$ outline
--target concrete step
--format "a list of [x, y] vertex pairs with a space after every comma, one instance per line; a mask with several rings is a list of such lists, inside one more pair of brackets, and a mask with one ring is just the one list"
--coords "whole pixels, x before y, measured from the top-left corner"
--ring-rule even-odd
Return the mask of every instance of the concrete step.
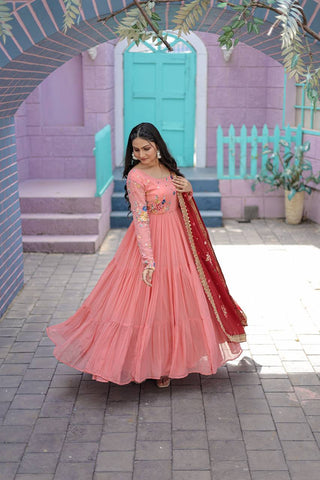
[[[203, 178], [189, 179], [192, 185], [194, 192], [219, 192], [219, 180], [212, 178], [206, 178], [204, 175]], [[114, 193], [122, 193], [124, 196], [124, 189], [125, 181], [121, 179], [115, 178], [114, 181]]]
[[27, 252], [62, 253], [95, 253], [98, 245], [98, 235], [22, 235], [23, 245], [23, 250]]
[[24, 213], [21, 215], [22, 227], [22, 231], [23, 235], [95, 235], [99, 233], [99, 222], [101, 217], [100, 213], [75, 214], [47, 213]]
[[110, 228], [128, 228], [132, 221], [132, 216], [131, 214], [128, 218], [128, 211], [112, 211], [110, 217]]
[[[110, 219], [110, 228], [127, 228], [130, 224], [132, 220], [132, 216], [128, 217], [127, 215], [128, 211], [112, 211]], [[199, 210], [206, 226], [209, 227], [222, 227], [222, 212], [215, 210]]]
[[20, 205], [22, 213], [52, 213], [71, 214], [74, 212], [87, 214], [88, 213], [101, 213], [101, 199], [93, 197], [89, 198], [56, 198], [52, 197], [44, 198], [28, 198], [20, 197]]
[[101, 198], [95, 196], [95, 179], [32, 179], [19, 183], [19, 192], [21, 213], [60, 213], [64, 214], [79, 213], [101, 213]]
[[[194, 197], [198, 206], [199, 210], [221, 210], [221, 197], [220, 193], [216, 192], [195, 192]], [[112, 196], [112, 211], [125, 211], [128, 205], [124, 197], [124, 194], [119, 192], [114, 192]]]

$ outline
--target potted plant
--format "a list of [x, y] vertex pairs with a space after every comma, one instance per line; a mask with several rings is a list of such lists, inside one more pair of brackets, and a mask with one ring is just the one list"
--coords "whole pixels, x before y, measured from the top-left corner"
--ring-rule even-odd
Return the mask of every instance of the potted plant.
[[304, 198], [305, 192], [311, 195], [312, 189], [308, 184], [312, 182], [316, 184], [320, 184], [320, 171], [318, 176], [314, 176], [311, 163], [304, 158], [304, 153], [310, 150], [310, 142], [308, 141], [303, 144], [294, 148], [294, 153], [290, 151], [290, 146], [288, 142], [284, 140], [280, 140], [281, 147], [285, 149], [284, 153], [280, 155], [280, 151], [274, 152], [269, 148], [265, 149], [262, 153], [270, 155], [265, 166], [256, 177], [254, 183], [250, 186], [254, 192], [257, 183], [265, 183], [271, 186], [269, 191], [273, 191], [279, 188], [284, 188], [285, 192], [285, 201], [286, 223], [291, 224], [297, 224], [301, 222], [303, 211]]

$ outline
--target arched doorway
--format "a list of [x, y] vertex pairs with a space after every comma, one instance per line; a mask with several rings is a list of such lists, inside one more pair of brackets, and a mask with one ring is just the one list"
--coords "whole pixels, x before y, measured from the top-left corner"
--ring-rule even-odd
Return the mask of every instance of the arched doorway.
[[[156, 98], [151, 95], [150, 89], [144, 95], [144, 99], [137, 98], [136, 107], [132, 106], [132, 112], [126, 112], [127, 104], [131, 102], [134, 91], [133, 80], [129, 85], [131, 74], [126, 77], [124, 72], [127, 60], [132, 73], [132, 63], [135, 56], [138, 63], [142, 61], [144, 65], [148, 63], [150, 70], [156, 71], [156, 60], [151, 68], [149, 58], [153, 48], [145, 44], [138, 49], [133, 45], [128, 46], [127, 41], [122, 41], [117, 44], [115, 51], [115, 130], [116, 152], [116, 166], [121, 165], [123, 158], [124, 144], [131, 127], [142, 121], [151, 121], [157, 124], [168, 142], [171, 149], [181, 166], [189, 166], [206, 167], [206, 156], [207, 76], [207, 52], [204, 44], [197, 35], [192, 33], [186, 37], [178, 38], [174, 33], [170, 33], [176, 46], [175, 51], [176, 55], [162, 52], [157, 56], [161, 62], [161, 57], [167, 59], [172, 55], [172, 64], [177, 63], [177, 70], [183, 71], [185, 64], [181, 69], [182, 63], [178, 56], [185, 52], [184, 56], [188, 58], [188, 51], [195, 53], [195, 63], [193, 84], [195, 89], [194, 97], [195, 101], [194, 106], [185, 107], [192, 112], [186, 114], [183, 106], [180, 110], [184, 116], [189, 116], [187, 128], [189, 143], [183, 139], [181, 117], [176, 122], [172, 121], [170, 126], [170, 108], [175, 109], [174, 103], [183, 92], [176, 92], [176, 86], [179, 82], [174, 73], [169, 74], [167, 81], [171, 87], [171, 92], [163, 90], [165, 99], [161, 103], [161, 95]], [[175, 151], [175, 145], [185, 145], [186, 150]], [[164, 115], [166, 104], [170, 104], [168, 117]], [[153, 105], [162, 104], [158, 113]], [[188, 164], [183, 163], [183, 157], [188, 157]], [[173, 72], [174, 67], [170, 66], [167, 71]], [[190, 155], [191, 150], [195, 153], [194, 159]], [[139, 109], [142, 105], [141, 116], [139, 116]], [[189, 157], [185, 151], [189, 150]], [[193, 97], [191, 92], [189, 100]], [[185, 83], [185, 77], [181, 83]], [[149, 109], [146, 97], [149, 101]], [[127, 59], [130, 54], [131, 58]]]

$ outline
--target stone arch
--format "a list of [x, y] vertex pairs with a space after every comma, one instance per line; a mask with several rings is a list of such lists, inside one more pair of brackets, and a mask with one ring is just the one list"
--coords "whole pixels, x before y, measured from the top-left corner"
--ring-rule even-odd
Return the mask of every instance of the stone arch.
[[[76, 55], [96, 45], [114, 38], [118, 20], [112, 17], [106, 26], [97, 22], [97, 17], [105, 16], [129, 3], [128, 0], [115, 0], [111, 2], [103, 2], [99, 0], [87, 0], [83, 3], [79, 22], [65, 33], [62, 32], [64, 7], [63, 0], [30, 0], [26, 3], [18, 2], [7, 3], [13, 12], [12, 37], [7, 39], [6, 44], [0, 43], [0, 210], [0, 315], [3, 313], [12, 299], [23, 284], [22, 243], [18, 188], [14, 120], [13, 116], [20, 105], [26, 98], [50, 73]], [[260, 50], [279, 62], [281, 58], [280, 44], [277, 32], [268, 37], [266, 33], [276, 18], [272, 12], [261, 11], [254, 13], [263, 19], [262, 34], [256, 36], [243, 33], [240, 37], [240, 41]], [[194, 30], [212, 33], [220, 33], [223, 26], [227, 24], [233, 14], [227, 9], [220, 10], [212, 1], [211, 5], [203, 18], [196, 23]], [[169, 2], [156, 6], [163, 20], [163, 29], [168, 30], [175, 28], [172, 20], [176, 11], [176, 5]], [[319, 10], [320, 0], [306, 0], [311, 11], [309, 25], [314, 31], [319, 31]], [[311, 46], [315, 63], [320, 61], [320, 45], [314, 41]]]

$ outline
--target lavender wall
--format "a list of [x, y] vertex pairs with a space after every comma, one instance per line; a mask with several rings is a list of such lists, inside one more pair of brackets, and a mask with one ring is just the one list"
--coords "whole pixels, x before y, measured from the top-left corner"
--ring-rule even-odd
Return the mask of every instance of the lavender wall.
[[196, 32], [206, 45], [208, 54], [208, 96], [207, 165], [212, 166], [216, 165], [216, 129], [218, 125], [222, 126], [226, 133], [232, 123], [238, 133], [243, 123], [250, 129], [255, 124], [259, 130], [266, 123], [270, 125], [281, 124], [282, 114], [283, 82], [283, 67], [277, 62], [260, 52], [240, 42], [233, 52], [229, 62], [225, 62], [221, 49], [217, 40], [218, 35], [202, 32]]
[[[29, 178], [95, 178], [95, 166], [93, 153], [94, 141], [94, 134], [104, 126], [110, 123], [112, 135], [114, 131], [114, 83], [113, 76], [114, 54], [114, 41], [110, 41], [97, 47], [97, 56], [95, 60], [91, 60], [87, 52], [82, 53], [65, 64], [54, 72], [37, 88], [33, 92], [21, 106], [16, 114], [17, 148], [19, 180], [22, 181]], [[111, 144], [114, 145], [114, 137]]]

